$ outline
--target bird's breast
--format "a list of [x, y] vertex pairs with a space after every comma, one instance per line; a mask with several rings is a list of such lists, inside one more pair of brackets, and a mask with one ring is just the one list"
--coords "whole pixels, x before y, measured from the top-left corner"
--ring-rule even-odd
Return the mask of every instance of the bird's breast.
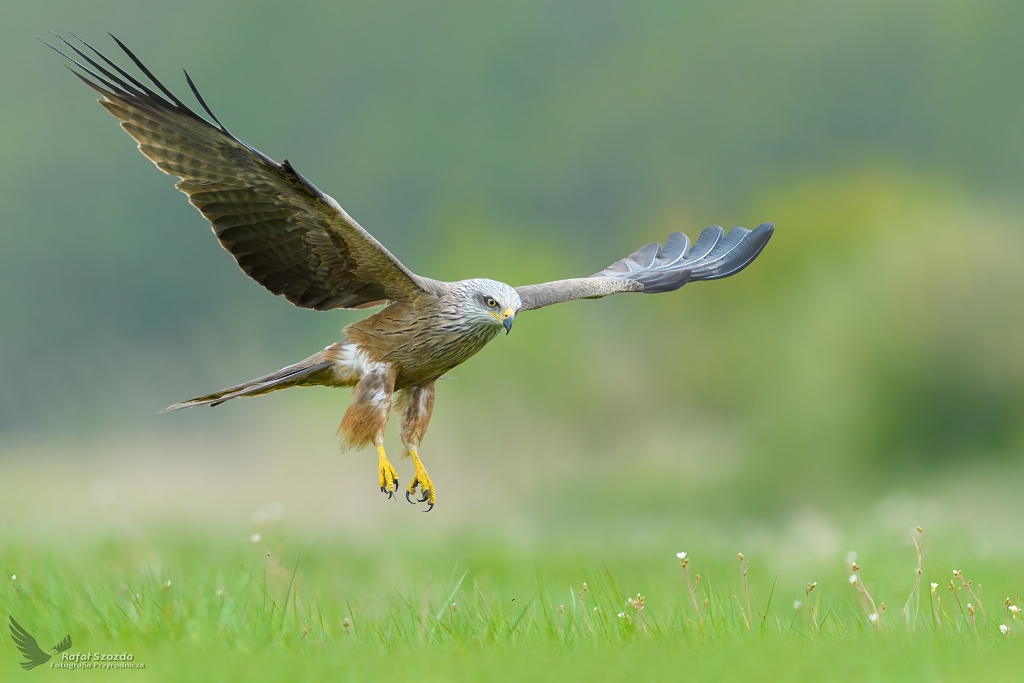
[[372, 359], [394, 365], [396, 369], [396, 389], [417, 385], [432, 381], [464, 362], [477, 353], [496, 336], [498, 329], [492, 325], [481, 326], [469, 324], [455, 309], [439, 307], [435, 309], [413, 310], [411, 306], [399, 306], [393, 304], [376, 315], [348, 326], [345, 332]]

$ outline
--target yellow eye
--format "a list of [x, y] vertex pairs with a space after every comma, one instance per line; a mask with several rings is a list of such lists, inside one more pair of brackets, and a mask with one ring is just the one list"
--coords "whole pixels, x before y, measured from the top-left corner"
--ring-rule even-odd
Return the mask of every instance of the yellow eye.
[[487, 306], [492, 307], [497, 307], [497, 302], [492, 298], [488, 298], [486, 301]]

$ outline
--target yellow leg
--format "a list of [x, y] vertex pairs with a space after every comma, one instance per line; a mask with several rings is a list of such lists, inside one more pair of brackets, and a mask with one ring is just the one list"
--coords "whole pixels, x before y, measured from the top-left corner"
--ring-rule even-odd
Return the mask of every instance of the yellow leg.
[[419, 486], [422, 493], [422, 497], [419, 502], [429, 502], [428, 512], [433, 507], [436, 502], [436, 491], [427, 472], [420, 459], [416, 450], [412, 449], [409, 454], [413, 461], [415, 469], [415, 475], [408, 487], [406, 496], [408, 501], [413, 502], [410, 496], [415, 494], [417, 485]]
[[397, 489], [398, 483], [398, 477], [397, 472], [388, 460], [383, 445], [376, 445], [379, 456], [379, 483], [381, 491], [387, 493], [389, 498], [392, 498]]

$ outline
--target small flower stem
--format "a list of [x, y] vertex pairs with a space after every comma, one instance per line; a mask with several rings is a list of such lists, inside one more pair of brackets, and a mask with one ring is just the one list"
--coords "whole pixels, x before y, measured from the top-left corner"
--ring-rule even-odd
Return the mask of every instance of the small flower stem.
[[588, 630], [592, 634], [593, 630], [589, 622], [585, 601], [585, 594], [587, 590], [585, 582], [581, 591], [579, 594], [580, 599], [582, 608], [583, 619], [586, 626]]
[[639, 606], [636, 610], [641, 623], [642, 629], [645, 634], [649, 634], [648, 626], [644, 617], [643, 612], [643, 608]]
[[[983, 618], [983, 625], [987, 625], [987, 617], [984, 606], [978, 594], [974, 592], [970, 581], [965, 581], [961, 573], [957, 573], [957, 577], [960, 581], [968, 596], [970, 598], [977, 602], [982, 612]], [[980, 592], [982, 586], [978, 585], [978, 591]]]
[[982, 614], [983, 618], [983, 625], [987, 627], [987, 615], [982, 601], [980, 597], [980, 593], [982, 589], [980, 583], [977, 587], [977, 591], [974, 596], [978, 604]]
[[736, 595], [732, 596], [736, 603], [742, 617], [746, 626], [750, 631], [751, 625], [746, 613], [744, 610], [742, 605]]
[[816, 582], [809, 583], [805, 592], [805, 598], [804, 602], [807, 607], [810, 619], [815, 630], [821, 630], [818, 628], [816, 610], [809, 597], [811, 593], [818, 583]]
[[[904, 606], [904, 620], [910, 622], [912, 631], [916, 629], [916, 620], [919, 612], [920, 598], [920, 584], [922, 572], [921, 563], [922, 565], [922, 551], [920, 546], [912, 531], [910, 535], [916, 549], [917, 555], [917, 571], [915, 585], [913, 591]], [[912, 619], [909, 614], [909, 607], [911, 600], [917, 595], [916, 609]]]
[[691, 583], [687, 567], [687, 563], [684, 559], [682, 566], [693, 605], [700, 626], [703, 627], [703, 621], [695, 596], [695, 588]]
[[880, 630], [883, 628], [882, 623], [882, 617], [879, 613], [873, 598], [868, 591], [862, 581], [859, 572], [859, 568], [854, 564], [853, 569], [856, 580], [853, 584], [856, 590], [866, 597], [869, 601], [872, 610], [872, 614], [875, 615], [875, 624]]
[[[750, 562], [748, 561], [744, 566], [741, 560], [741, 573], [746, 606], [746, 614], [751, 614], [749, 594], [747, 580], [747, 574], [750, 567]], [[752, 630], [751, 622], [745, 618], [747, 622], [748, 631]]]

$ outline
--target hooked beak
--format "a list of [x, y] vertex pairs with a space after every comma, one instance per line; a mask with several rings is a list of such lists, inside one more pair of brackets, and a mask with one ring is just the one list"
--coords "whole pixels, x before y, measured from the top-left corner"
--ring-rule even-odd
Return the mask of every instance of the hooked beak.
[[502, 323], [506, 331], [506, 335], [509, 333], [512, 327], [514, 320], [515, 312], [510, 308], [506, 308], [503, 314], [503, 318]]

